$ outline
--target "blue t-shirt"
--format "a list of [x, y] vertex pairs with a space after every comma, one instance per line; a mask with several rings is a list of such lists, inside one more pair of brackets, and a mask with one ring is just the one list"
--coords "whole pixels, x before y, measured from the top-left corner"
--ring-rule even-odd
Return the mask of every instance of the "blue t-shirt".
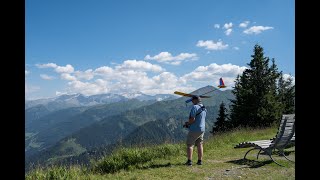
[[[192, 109], [191, 109], [189, 117], [195, 117], [195, 122], [190, 125], [189, 130], [189, 131], [196, 132], [204, 132], [205, 130], [205, 122], [206, 114], [206, 110], [203, 110], [203, 112], [201, 107], [204, 105], [200, 104], [196, 104], [198, 105], [193, 105]], [[199, 114], [197, 113], [202, 112]], [[197, 116], [195, 115], [198, 114]]]

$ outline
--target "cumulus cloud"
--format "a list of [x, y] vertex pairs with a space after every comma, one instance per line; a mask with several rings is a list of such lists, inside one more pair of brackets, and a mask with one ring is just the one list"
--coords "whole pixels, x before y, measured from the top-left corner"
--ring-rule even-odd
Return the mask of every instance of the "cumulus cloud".
[[113, 73], [113, 69], [111, 67], [105, 66], [101, 66], [103, 67], [100, 67], [96, 69], [95, 70], [94, 72], [101, 75], [103, 74], [104, 75], [108, 74], [106, 75], [111, 75]]
[[69, 92], [74, 92], [81, 93], [85, 95], [93, 95], [97, 94], [108, 93], [108, 88], [106, 87], [106, 83], [102, 83], [100, 82], [104, 80], [97, 79], [96, 81], [92, 82], [82, 82], [77, 80], [69, 82], [68, 81], [69, 88]]
[[59, 67], [54, 63], [48, 63], [46, 64], [36, 64], [36, 67], [41, 68], [54, 68]]
[[25, 75], [26, 77], [29, 73], [30, 75], [30, 72], [26, 70], [25, 71]]
[[234, 50], [239, 50], [239, 47], [233, 47]]
[[292, 84], [295, 85], [295, 76], [293, 76], [289, 74], [283, 74], [283, 78], [286, 80], [288, 80], [290, 77], [292, 80]]
[[224, 24], [223, 28], [225, 29], [229, 29], [232, 28], [233, 25], [231, 21], [230, 23], [228, 23]]
[[232, 30], [233, 29], [227, 29], [225, 32], [226, 35], [229, 36], [231, 34]]
[[[95, 69], [89, 69], [84, 71], [74, 70], [72, 66], [59, 66], [45, 65], [40, 67], [46, 67], [50, 66], [56, 72], [57, 67], [65, 67], [63, 68], [59, 68], [60, 78], [67, 81], [67, 88], [63, 89], [56, 89], [56, 95], [80, 93], [86, 95], [91, 95], [105, 93], [112, 93], [123, 94], [136, 92], [140, 92], [153, 95], [167, 93], [171, 94], [175, 91], [179, 91], [190, 92], [198, 88], [208, 85], [218, 85], [218, 81], [222, 76], [227, 86], [232, 86], [235, 79], [236, 75], [241, 73], [246, 68], [230, 64], [224, 64], [220, 65], [216, 64], [211, 64], [207, 66], [199, 66], [191, 72], [178, 76], [172, 72], [165, 71], [162, 67], [145, 61], [131, 60], [127, 60], [119, 64], [115, 65], [114, 67], [102, 66]], [[182, 53], [176, 56], [167, 53], [163, 54], [161, 53], [155, 56], [148, 56], [147, 59], [168, 61], [171, 63], [181, 62], [177, 59], [184, 60], [187, 58], [195, 57], [195, 55], [185, 54]], [[213, 44], [220, 45], [212, 41], [205, 42], [201, 41], [209, 47]], [[211, 49], [219, 49], [216, 47], [211, 47]], [[173, 58], [177, 61], [172, 61]], [[220, 46], [223, 45], [221, 41]], [[215, 79], [217, 83], [214, 83]]]
[[157, 55], [153, 56], [153, 57], [149, 55], [146, 55], [144, 59], [147, 60], [154, 60], [161, 63], [165, 63], [173, 65], [180, 65], [182, 61], [184, 61], [197, 60], [198, 58], [196, 54], [194, 53], [180, 53], [180, 54], [176, 56], [172, 56], [172, 54], [168, 52], [162, 52]]
[[94, 71], [91, 69], [89, 69], [83, 72], [84, 71], [75, 71], [75, 73], [74, 73], [76, 78], [79, 79], [81, 79], [90, 80], [94, 78]]
[[270, 29], [274, 29], [273, 27], [265, 26], [253, 26], [249, 28], [244, 30], [243, 33], [248, 34], [258, 34], [262, 32], [263, 31], [269, 30]]
[[178, 77], [174, 74], [170, 72], [164, 72], [160, 74], [155, 76], [154, 76], [151, 78], [150, 79], [153, 85], [153, 86], [147, 89], [143, 90], [144, 93], [149, 94], [160, 94], [164, 93], [168, 94], [172, 94], [174, 89], [177, 90], [182, 90], [188, 92], [195, 89], [194, 88], [194, 87], [187, 86], [186, 82], [185, 82]]
[[162, 66], [152, 64], [148, 62], [144, 61], [131, 60], [127, 60], [123, 62], [123, 64], [116, 66], [116, 69], [119, 70], [134, 70], [143, 71], [147, 71], [160, 72], [165, 70], [161, 67]]
[[219, 78], [222, 77], [226, 85], [230, 88], [234, 85], [234, 81], [237, 76], [237, 75], [242, 74], [242, 73], [247, 67], [243, 66], [239, 66], [231, 64], [225, 64], [219, 65], [215, 63], [214, 63], [207, 66], [200, 66], [193, 71], [181, 77], [182, 80], [192, 83], [193, 82], [205, 82], [212, 85], [216, 86], [213, 82], [214, 80], [218, 81]]
[[55, 69], [56, 72], [59, 73], [71, 73], [75, 70], [74, 69], [70, 64], [65, 65], [67, 66], [57, 66]]
[[[243, 72], [248, 67], [229, 64], [218, 64], [214, 63], [207, 66], [200, 66], [196, 68], [191, 72], [185, 74], [180, 77], [171, 72], [165, 71], [153, 76], [148, 75], [146, 72], [129, 69], [113, 68], [105, 66], [98, 68], [94, 70], [95, 74], [100, 76], [101, 78], [87, 82], [76, 80], [68, 82], [69, 89], [68, 90], [69, 93], [81, 93], [87, 95], [106, 93], [117, 93], [123, 94], [137, 92], [141, 92], [147, 94], [160, 94], [167, 93], [172, 94], [173, 91], [191, 92], [196, 89], [207, 85], [211, 85], [217, 87], [219, 78], [222, 77], [229, 90], [234, 86], [234, 82], [237, 76]], [[287, 77], [290, 75], [283, 75]], [[126, 64], [124, 63], [118, 66]]]
[[220, 28], [220, 24], [214, 24], [214, 28], [220, 29], [218, 28]]
[[233, 26], [232, 22], [224, 24], [223, 28], [227, 30], [224, 32], [228, 37], [231, 33], [232, 31], [232, 26]]
[[56, 91], [55, 95], [56, 93], [56, 96], [59, 96], [64, 95], [69, 93], [65, 92]]
[[37, 64], [35, 65], [39, 68], [54, 68], [54, 70], [58, 73], [71, 73], [75, 70], [74, 69], [70, 64], [68, 64], [65, 66], [59, 66], [54, 63], [48, 63], [46, 64]]
[[96, 69], [88, 72], [93, 73], [95, 77], [101, 77], [97, 79], [91, 79], [87, 81], [81, 80], [67, 73], [61, 73], [61, 79], [68, 80], [68, 86], [67, 90], [62, 90], [56, 91], [56, 95], [61, 94], [61, 92], [72, 94], [75, 93], [80, 93], [85, 95], [89, 95], [105, 93], [111, 92], [112, 93], [125, 93], [140, 92], [148, 94], [168, 93], [172, 93], [172, 89], [179, 87], [187, 91], [188, 87], [183, 87], [183, 82], [179, 80], [179, 78], [172, 73], [168, 72], [157, 72], [161, 74], [152, 76], [148, 75], [145, 71], [154, 68], [151, 66], [146, 66], [144, 70], [140, 66], [132, 65], [133, 64], [123, 62], [123, 63], [113, 68], [105, 66]]
[[71, 75], [67, 73], [62, 73], [61, 75], [61, 79], [71, 81], [76, 81], [77, 80], [76, 77]]
[[226, 44], [222, 44], [224, 43], [220, 40], [216, 42], [212, 41], [213, 40], [209, 40], [205, 41], [202, 40], [198, 41], [198, 42], [196, 46], [199, 47], [205, 47], [205, 49], [212, 50], [221, 50], [228, 49], [226, 48], [230, 45]]
[[153, 89], [158, 85], [152, 79], [146, 72], [151, 71], [157, 73], [164, 71], [164, 69], [157, 65], [152, 64], [144, 61], [131, 60], [127, 60], [121, 64], [114, 67], [103, 66], [98, 68], [93, 71], [94, 76], [100, 78], [89, 82], [85, 82], [78, 80], [73, 81], [68, 83], [69, 87], [69, 92], [78, 93], [89, 95], [109, 92], [114, 93], [125, 93], [136, 92], [138, 91], [143, 92], [147, 89]]
[[56, 78], [54, 76], [50, 76], [46, 74], [40, 74], [40, 77], [45, 80], [52, 80]]
[[240, 22], [239, 27], [244, 28], [246, 28], [250, 22], [249, 21], [245, 21], [241, 23]]

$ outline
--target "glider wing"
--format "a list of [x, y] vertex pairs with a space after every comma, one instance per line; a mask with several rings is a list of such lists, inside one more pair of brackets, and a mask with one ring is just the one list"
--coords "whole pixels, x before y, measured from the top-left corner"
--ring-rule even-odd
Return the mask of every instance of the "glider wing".
[[[175, 91], [174, 94], [182, 95], [183, 96], [192, 97], [193, 95], [194, 94], [189, 94], [177, 91]], [[212, 96], [206, 96], [200, 95], [201, 98], [209, 98]]]
[[184, 96], [192, 97], [194, 95], [190, 94], [184, 93], [183, 92], [175, 91], [174, 94], [176, 94]]

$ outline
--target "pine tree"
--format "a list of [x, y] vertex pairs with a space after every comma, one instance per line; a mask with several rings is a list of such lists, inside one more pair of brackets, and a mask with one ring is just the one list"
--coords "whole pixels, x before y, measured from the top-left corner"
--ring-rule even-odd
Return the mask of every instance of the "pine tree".
[[278, 81], [278, 101], [281, 103], [282, 111], [283, 114], [290, 114], [295, 113], [295, 85], [293, 85], [293, 81], [292, 77], [290, 77], [287, 79], [284, 78], [282, 72], [280, 72], [280, 77]]
[[226, 110], [225, 105], [223, 102], [220, 104], [219, 113], [217, 119], [217, 120], [214, 125], [211, 132], [213, 134], [217, 132], [221, 132], [225, 131], [229, 129], [229, 125], [227, 120], [228, 114], [226, 114], [227, 108]]
[[270, 125], [281, 117], [281, 105], [277, 99], [277, 89], [276, 82], [280, 75], [273, 59], [270, 68], [269, 65], [270, 57], [264, 57], [263, 47], [256, 45], [254, 47], [254, 54], [250, 57], [253, 57], [249, 64], [249, 68], [245, 70], [241, 76], [238, 76], [235, 82], [235, 86], [232, 92], [234, 93], [235, 99], [231, 101], [231, 111], [230, 118], [233, 126], [240, 126], [261, 127]]

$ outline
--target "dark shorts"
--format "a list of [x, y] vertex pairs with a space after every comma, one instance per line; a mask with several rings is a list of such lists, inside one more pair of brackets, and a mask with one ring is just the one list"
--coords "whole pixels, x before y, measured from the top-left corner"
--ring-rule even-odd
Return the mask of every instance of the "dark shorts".
[[193, 132], [189, 131], [187, 138], [186, 145], [187, 143], [187, 147], [192, 147], [196, 144], [197, 146], [203, 143], [203, 140], [204, 132]]

